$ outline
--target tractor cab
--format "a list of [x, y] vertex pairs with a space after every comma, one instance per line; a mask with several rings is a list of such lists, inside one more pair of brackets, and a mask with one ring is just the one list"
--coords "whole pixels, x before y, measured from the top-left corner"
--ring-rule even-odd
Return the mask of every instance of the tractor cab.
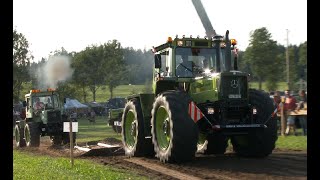
[[[233, 47], [227, 48], [226, 44], [226, 40], [221, 36], [216, 35], [212, 38], [206, 38], [208, 37], [200, 38], [201, 37], [193, 38], [191, 36], [187, 38], [184, 35], [181, 39], [177, 36], [173, 41], [169, 36], [166, 43], [152, 49], [155, 54], [155, 75], [159, 77], [168, 78], [172, 77], [183, 78], [192, 78], [202, 76], [207, 73], [217, 73], [231, 70], [230, 67], [231, 57], [228, 61], [228, 55], [227, 51], [234, 50], [233, 52], [237, 52], [235, 47], [237, 41], [234, 39], [229, 40], [232, 46]], [[236, 54], [231, 53], [235, 58]]]

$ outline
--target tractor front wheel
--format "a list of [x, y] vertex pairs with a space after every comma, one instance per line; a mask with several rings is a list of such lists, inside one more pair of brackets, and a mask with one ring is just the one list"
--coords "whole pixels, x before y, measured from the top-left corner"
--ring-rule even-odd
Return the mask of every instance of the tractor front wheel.
[[189, 96], [185, 93], [181, 91], [166, 91], [158, 96], [153, 104], [151, 124], [152, 141], [154, 145], [154, 149], [158, 158], [163, 162], [184, 162], [189, 161], [193, 159], [197, 150], [198, 134], [198, 128], [195, 122], [191, 118], [188, 113], [188, 106], [190, 102]]

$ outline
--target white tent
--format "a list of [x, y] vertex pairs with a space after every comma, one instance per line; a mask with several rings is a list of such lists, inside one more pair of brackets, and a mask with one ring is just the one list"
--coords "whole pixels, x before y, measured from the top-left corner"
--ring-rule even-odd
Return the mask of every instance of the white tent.
[[64, 104], [64, 108], [67, 109], [86, 109], [90, 108], [88, 106], [81, 103], [77, 100], [75, 99], [66, 98], [66, 103]]

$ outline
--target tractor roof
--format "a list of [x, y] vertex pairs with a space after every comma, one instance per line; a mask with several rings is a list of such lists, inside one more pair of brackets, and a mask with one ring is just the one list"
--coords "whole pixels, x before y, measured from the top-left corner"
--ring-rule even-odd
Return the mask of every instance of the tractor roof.
[[26, 94], [25, 97], [29, 97], [31, 95], [39, 96], [43, 96], [55, 94], [56, 90], [51, 88], [49, 88], [46, 90], [34, 89], [30, 90], [30, 93]]

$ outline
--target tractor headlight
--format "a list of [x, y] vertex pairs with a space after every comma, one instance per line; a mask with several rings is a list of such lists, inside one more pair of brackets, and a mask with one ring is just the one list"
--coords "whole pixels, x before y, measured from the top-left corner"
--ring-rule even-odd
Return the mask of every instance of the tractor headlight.
[[256, 108], [252, 108], [254, 109], [252, 110], [254, 115], [257, 114], [257, 109]]
[[214, 108], [210, 107], [209, 106], [207, 113], [210, 114], [214, 114]]

